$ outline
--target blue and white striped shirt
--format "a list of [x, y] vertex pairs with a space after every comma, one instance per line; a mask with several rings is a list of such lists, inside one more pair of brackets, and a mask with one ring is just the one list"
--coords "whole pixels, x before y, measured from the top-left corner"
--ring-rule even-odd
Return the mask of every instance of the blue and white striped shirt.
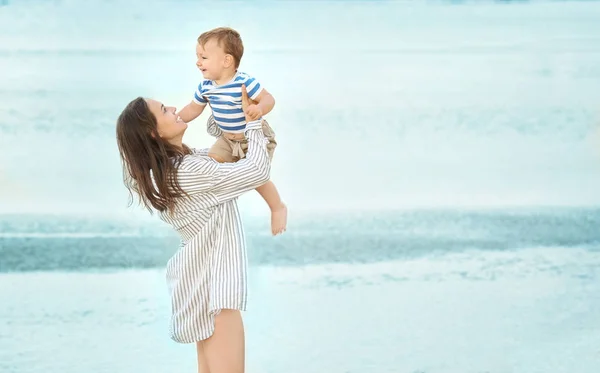
[[263, 89], [258, 81], [254, 78], [243, 72], [237, 72], [230, 82], [224, 84], [219, 86], [213, 80], [205, 80], [200, 83], [194, 95], [194, 102], [200, 105], [210, 104], [215, 121], [220, 128], [225, 132], [236, 133], [243, 133], [246, 127], [245, 117], [242, 109], [241, 94], [241, 86], [244, 84], [251, 99], [256, 99]]

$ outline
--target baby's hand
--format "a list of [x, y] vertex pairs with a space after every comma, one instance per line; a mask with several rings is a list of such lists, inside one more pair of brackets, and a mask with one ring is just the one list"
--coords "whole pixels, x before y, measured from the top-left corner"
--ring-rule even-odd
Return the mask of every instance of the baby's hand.
[[245, 113], [248, 119], [252, 120], [252, 121], [260, 119], [262, 116], [262, 111], [260, 107], [257, 105], [253, 104], [246, 107]]

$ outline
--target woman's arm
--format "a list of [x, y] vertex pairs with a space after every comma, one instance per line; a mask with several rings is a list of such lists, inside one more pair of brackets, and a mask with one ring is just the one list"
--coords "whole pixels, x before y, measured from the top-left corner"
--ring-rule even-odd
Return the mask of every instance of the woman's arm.
[[223, 132], [222, 131], [219, 127], [215, 120], [213, 115], [211, 115], [208, 120], [207, 123], [207, 133], [212, 136], [217, 138], [221, 136]]
[[216, 199], [216, 203], [221, 203], [233, 199], [250, 190], [255, 189], [268, 181], [270, 176], [270, 162], [266, 147], [268, 141], [263, 135], [261, 121], [247, 123], [246, 136], [248, 140], [248, 150], [245, 158], [235, 163], [219, 163], [209, 157], [195, 158], [183, 161], [178, 170], [178, 180], [183, 190], [190, 195], [198, 193], [211, 193]]
[[[246, 126], [245, 135], [248, 141], [248, 150], [245, 158], [235, 163], [219, 163], [208, 157], [196, 158], [189, 158], [182, 163], [178, 170], [178, 180], [184, 191], [191, 195], [198, 193], [212, 193], [216, 198], [216, 202], [219, 203], [236, 198], [242, 194], [266, 183], [270, 176], [270, 162], [266, 146], [268, 142], [263, 133], [261, 121], [249, 121]], [[242, 86], [242, 100], [244, 106], [249, 104], [246, 89]]]
[[193, 154], [198, 155], [204, 156], [208, 156], [210, 148], [193, 148], [191, 149]]

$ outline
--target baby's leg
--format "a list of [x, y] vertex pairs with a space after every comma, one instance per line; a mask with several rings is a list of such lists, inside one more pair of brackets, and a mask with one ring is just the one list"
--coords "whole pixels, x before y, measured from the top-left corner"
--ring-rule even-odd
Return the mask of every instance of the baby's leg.
[[[282, 201], [274, 184], [270, 181], [256, 189], [258, 192], [267, 203], [271, 211], [271, 229], [273, 236], [282, 233], [286, 230], [287, 222], [287, 207]], [[223, 163], [235, 162], [239, 160], [239, 157], [233, 155], [233, 145], [230, 141], [220, 137], [211, 148], [208, 155], [218, 162]], [[267, 147], [271, 160], [274, 148], [276, 144], [272, 139]], [[243, 152], [247, 151], [248, 143], [245, 141], [240, 144]]]
[[[271, 211], [271, 227], [273, 235], [276, 235], [284, 232], [287, 227], [287, 207], [282, 201], [276, 188], [273, 182], [271, 181], [256, 189], [259, 193], [266, 201]], [[267, 121], [263, 119], [262, 124], [263, 134], [268, 139], [267, 150], [269, 157], [272, 161], [277, 143], [274, 132]]]
[[222, 137], [219, 137], [210, 149], [209, 148], [208, 156], [214, 159], [220, 163], [226, 163], [235, 162], [232, 154], [232, 148], [229, 142]]
[[271, 211], [271, 226], [272, 234], [275, 235], [282, 233], [286, 230], [287, 222], [287, 207], [282, 201], [278, 192], [273, 182], [269, 180], [267, 183], [261, 186], [256, 189], [267, 203]]

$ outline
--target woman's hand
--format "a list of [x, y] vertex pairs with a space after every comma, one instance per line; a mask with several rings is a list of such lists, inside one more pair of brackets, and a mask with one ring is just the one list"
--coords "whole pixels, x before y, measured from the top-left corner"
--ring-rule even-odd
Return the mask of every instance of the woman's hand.
[[263, 114], [257, 112], [258, 106], [256, 105], [256, 101], [252, 100], [248, 97], [247, 91], [245, 85], [242, 85], [241, 89], [242, 91], [242, 109], [245, 115], [246, 123], [259, 119]]

